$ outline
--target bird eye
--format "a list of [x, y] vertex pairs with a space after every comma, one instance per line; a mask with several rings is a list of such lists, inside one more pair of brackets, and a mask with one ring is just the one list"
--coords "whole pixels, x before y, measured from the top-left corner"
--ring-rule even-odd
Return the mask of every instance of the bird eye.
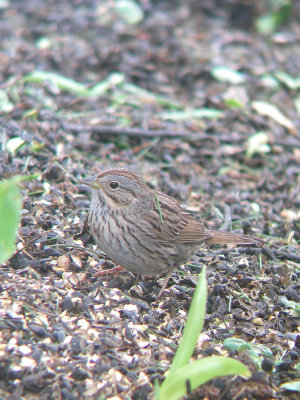
[[118, 182], [114, 181], [112, 181], [109, 186], [110, 186], [111, 189], [114, 190], [118, 189], [120, 185], [119, 184]]

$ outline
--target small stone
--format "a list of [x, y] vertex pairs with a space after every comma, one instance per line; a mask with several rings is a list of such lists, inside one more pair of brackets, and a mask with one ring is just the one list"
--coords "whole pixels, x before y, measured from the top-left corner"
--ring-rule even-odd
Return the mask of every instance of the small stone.
[[65, 339], [66, 335], [63, 331], [59, 330], [57, 330], [52, 332], [52, 341], [54, 342], [63, 343]]
[[19, 346], [18, 350], [21, 355], [26, 356], [32, 353], [32, 349], [29, 347], [25, 345], [20, 345], [22, 346]]
[[31, 330], [40, 338], [46, 338], [48, 335], [48, 333], [44, 327], [40, 325], [36, 324], [29, 324], [28, 326], [30, 330]]
[[78, 367], [73, 370], [71, 374], [71, 377], [76, 380], [83, 380], [91, 377], [90, 373], [88, 371]]
[[274, 364], [272, 360], [268, 358], [264, 358], [262, 361], [261, 367], [264, 371], [269, 372], [271, 372], [273, 370], [274, 366]]

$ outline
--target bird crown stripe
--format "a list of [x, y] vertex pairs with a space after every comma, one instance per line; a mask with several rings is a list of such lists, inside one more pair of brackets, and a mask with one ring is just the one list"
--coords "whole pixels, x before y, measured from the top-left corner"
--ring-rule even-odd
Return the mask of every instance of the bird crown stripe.
[[97, 178], [101, 178], [107, 175], [119, 175], [127, 177], [133, 179], [137, 181], [140, 181], [140, 179], [133, 173], [127, 170], [123, 169], [109, 169], [107, 170], [106, 170], [97, 175]]

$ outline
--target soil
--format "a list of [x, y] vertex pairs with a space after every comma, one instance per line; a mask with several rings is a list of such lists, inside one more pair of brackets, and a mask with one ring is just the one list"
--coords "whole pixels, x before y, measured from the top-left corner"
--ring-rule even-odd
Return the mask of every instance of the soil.
[[[268, 11], [268, 2], [210, 1], [140, 1], [144, 16], [138, 24], [127, 24], [116, 11], [114, 1], [13, 0], [1, 3], [0, 36], [1, 128], [0, 177], [8, 178], [17, 174], [32, 177], [21, 184], [23, 207], [15, 254], [0, 270], [0, 336], [0, 399], [125, 399], [140, 400], [153, 398], [155, 381], [162, 382], [177, 349], [201, 267], [206, 264], [209, 290], [205, 324], [193, 355], [194, 359], [214, 355], [228, 355], [246, 363], [253, 374], [250, 379], [232, 376], [214, 379], [188, 395], [186, 399], [297, 399], [300, 392], [284, 389], [281, 384], [299, 379], [300, 343], [299, 313], [300, 291], [300, 183], [299, 92], [283, 76], [299, 77], [300, 44], [299, 9], [296, 3], [289, 21], [267, 37], [258, 33], [255, 27], [258, 17]], [[266, 241], [263, 247], [224, 248], [220, 247], [201, 248], [189, 264], [174, 272], [162, 299], [156, 299], [164, 277], [140, 278], [125, 271], [113, 276], [93, 277], [97, 271], [114, 266], [95, 246], [86, 223], [90, 194], [80, 180], [108, 167], [125, 167], [137, 172], [149, 185], [174, 197], [211, 228], [249, 234]], [[224, 340], [231, 337], [242, 339], [258, 351], [258, 361], [247, 351], [234, 352], [224, 348]], [[37, 71], [51, 72], [79, 83], [84, 86], [38, 77]], [[221, 80], [215, 77], [217, 66], [225, 66], [237, 75], [222, 71]], [[101, 81], [102, 95], [93, 96], [93, 88]], [[21, 144], [12, 149], [15, 137]], [[252, 136], [254, 143], [253, 152], [249, 140]], [[264, 103], [274, 106], [270, 112]]]

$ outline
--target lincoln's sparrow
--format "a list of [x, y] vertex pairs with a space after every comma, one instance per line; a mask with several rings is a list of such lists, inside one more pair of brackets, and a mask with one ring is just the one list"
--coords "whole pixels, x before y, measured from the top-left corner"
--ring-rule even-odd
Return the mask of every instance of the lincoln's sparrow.
[[84, 183], [92, 187], [92, 198], [88, 220], [91, 231], [97, 245], [115, 263], [119, 264], [131, 272], [145, 275], [168, 274], [159, 297], [166, 286], [173, 269], [188, 261], [191, 256], [195, 254], [201, 243], [214, 244], [258, 244], [258, 240], [248, 236], [208, 229], [196, 218], [188, 212], [183, 210], [175, 199], [150, 188], [133, 173], [124, 169], [109, 169], [92, 178], [85, 179]]

